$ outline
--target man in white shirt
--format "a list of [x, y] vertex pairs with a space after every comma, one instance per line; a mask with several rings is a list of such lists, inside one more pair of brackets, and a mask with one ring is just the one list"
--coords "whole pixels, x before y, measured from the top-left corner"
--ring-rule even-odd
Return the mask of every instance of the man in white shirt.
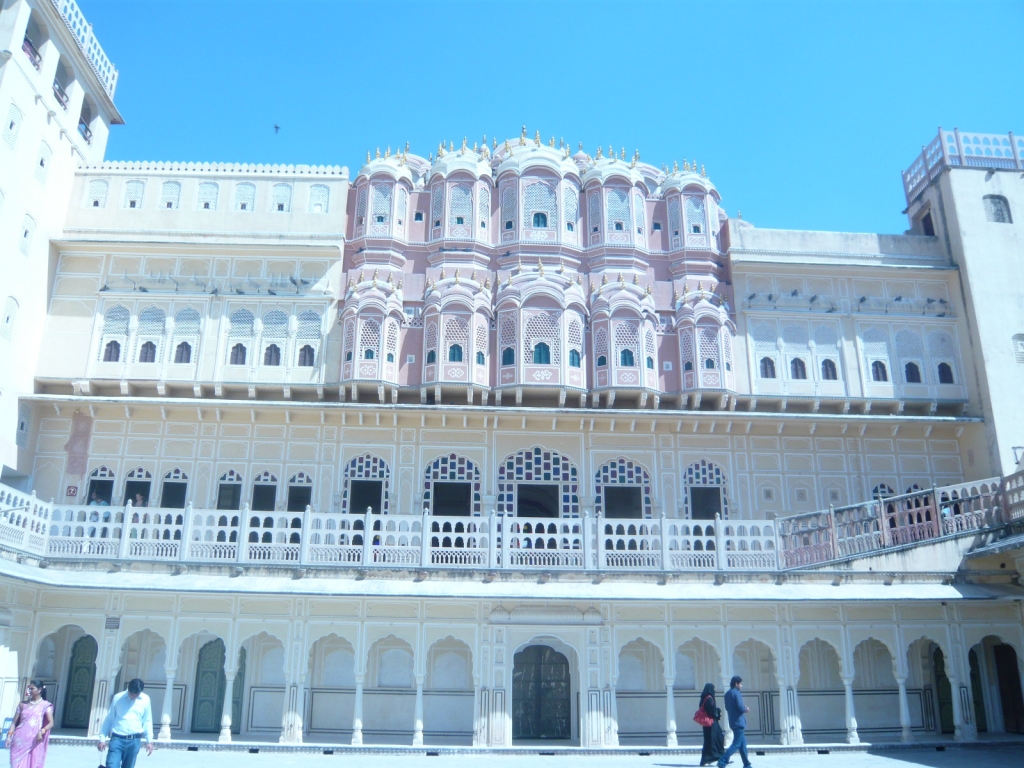
[[106, 768], [134, 768], [136, 759], [142, 740], [146, 741], [147, 754], [152, 756], [153, 748], [152, 710], [149, 697], [143, 693], [144, 682], [137, 678], [129, 682], [126, 690], [116, 695], [113, 699], [108, 713], [101, 727], [98, 748], [101, 753], [108, 748], [107, 741], [108, 737], [110, 741], [106, 762]]

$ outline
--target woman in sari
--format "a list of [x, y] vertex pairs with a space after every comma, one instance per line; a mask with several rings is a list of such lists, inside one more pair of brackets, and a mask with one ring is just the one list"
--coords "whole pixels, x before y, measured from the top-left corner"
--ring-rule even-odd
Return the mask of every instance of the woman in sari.
[[50, 731], [54, 724], [53, 705], [46, 700], [46, 691], [41, 681], [33, 680], [28, 683], [26, 691], [26, 700], [19, 705], [6, 740], [7, 747], [10, 751], [10, 768], [43, 768], [45, 761]]
[[724, 733], [719, 722], [722, 711], [716, 706], [715, 697], [715, 690], [713, 684], [707, 683], [701, 694], [701, 708], [711, 720], [712, 725], [703, 727], [703, 742], [700, 765], [704, 766], [716, 763], [725, 751], [724, 740]]

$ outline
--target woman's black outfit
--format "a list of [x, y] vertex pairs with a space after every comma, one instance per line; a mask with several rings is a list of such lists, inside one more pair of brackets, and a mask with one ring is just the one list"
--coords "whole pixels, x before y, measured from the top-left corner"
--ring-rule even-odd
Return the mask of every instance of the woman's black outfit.
[[713, 685], [709, 683], [704, 688], [701, 694], [701, 708], [711, 717], [713, 722], [710, 727], [703, 727], [703, 742], [700, 765], [705, 766], [718, 761], [725, 751], [724, 738], [724, 732], [720, 724], [721, 711], [716, 705], [714, 695], [715, 691]]

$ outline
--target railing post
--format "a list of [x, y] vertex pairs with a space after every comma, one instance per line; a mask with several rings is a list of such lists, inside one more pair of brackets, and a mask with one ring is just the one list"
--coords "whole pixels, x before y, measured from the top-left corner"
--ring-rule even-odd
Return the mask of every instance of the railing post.
[[248, 561], [248, 536], [250, 508], [248, 502], [243, 505], [239, 528], [238, 544], [236, 554], [236, 562], [242, 563]]
[[595, 515], [593, 529], [593, 544], [595, 549], [597, 564], [597, 570], [604, 570], [607, 566], [606, 552], [603, 546], [602, 540], [603, 530], [603, 508], [602, 513]]
[[880, 527], [882, 534], [883, 547], [888, 548], [891, 544], [891, 539], [887, 522], [884, 505], [881, 500], [877, 500], [873, 503], [876, 509], [876, 517], [878, 518]]
[[184, 517], [181, 532], [181, 540], [179, 544], [179, 550], [178, 561], [185, 561], [189, 559], [189, 553], [191, 536], [191, 532], [193, 524], [193, 506], [190, 501], [186, 506], [184, 513]]
[[372, 524], [372, 507], [368, 506], [364, 518], [364, 530], [363, 543], [362, 564], [364, 567], [372, 564], [372, 539], [373, 535]]
[[498, 567], [497, 556], [498, 526], [498, 518], [493, 508], [489, 510], [488, 521], [488, 569], [494, 569]]
[[716, 563], [716, 570], [726, 570], [728, 563], [726, 553], [726, 542], [722, 519], [719, 513], [716, 513], [715, 518]]
[[930, 492], [932, 518], [936, 531], [935, 537], [939, 538], [945, 533], [943, 520], [938, 502], [937, 486], [932, 485]]
[[312, 513], [311, 506], [307, 504], [303, 513], [302, 523], [302, 527], [300, 535], [300, 550], [299, 559], [300, 565], [307, 565], [309, 558], [310, 534], [311, 526], [311, 522], [310, 518]]
[[130, 531], [132, 510], [132, 504], [130, 498], [126, 503], [124, 509], [124, 522], [122, 528], [121, 539], [119, 543], [118, 560], [124, 560], [127, 558], [128, 552]]
[[595, 551], [599, 557], [599, 548], [595, 550], [596, 536], [596, 520], [592, 517], [588, 515], [583, 518], [582, 532], [583, 536], [584, 570], [589, 570], [594, 567], [596, 560]]
[[500, 529], [501, 537], [501, 543], [498, 552], [500, 560], [498, 567], [504, 569], [509, 568], [510, 550], [510, 534], [508, 522], [509, 517], [501, 513], [498, 517], [498, 525]]
[[423, 512], [422, 517], [422, 531], [421, 542], [420, 565], [423, 569], [427, 567], [431, 564], [431, 541], [430, 536], [432, 532], [429, 527], [430, 523], [428, 512]]
[[832, 559], [836, 559], [840, 556], [839, 545], [838, 530], [835, 517], [834, 506], [829, 504], [828, 519], [830, 531]]
[[668, 548], [668, 544], [667, 519], [663, 510], [660, 519], [661, 525], [660, 532], [661, 554], [660, 552], [661, 562], [661, 571], [669, 571]]

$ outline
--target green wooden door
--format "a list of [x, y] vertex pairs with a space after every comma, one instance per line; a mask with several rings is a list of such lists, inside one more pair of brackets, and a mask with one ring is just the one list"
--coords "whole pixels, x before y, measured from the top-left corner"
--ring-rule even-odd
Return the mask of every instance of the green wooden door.
[[222, 639], [216, 639], [203, 646], [199, 651], [196, 674], [192, 724], [192, 733], [219, 733], [226, 683], [224, 671], [225, 647]]
[[512, 687], [513, 739], [571, 739], [571, 677], [568, 661], [565, 656], [546, 646], [530, 646], [515, 654]]
[[62, 727], [68, 729], [88, 729], [96, 670], [96, 660], [98, 649], [96, 640], [87, 634], [75, 642], [72, 650], [67, 682], [62, 722]]

